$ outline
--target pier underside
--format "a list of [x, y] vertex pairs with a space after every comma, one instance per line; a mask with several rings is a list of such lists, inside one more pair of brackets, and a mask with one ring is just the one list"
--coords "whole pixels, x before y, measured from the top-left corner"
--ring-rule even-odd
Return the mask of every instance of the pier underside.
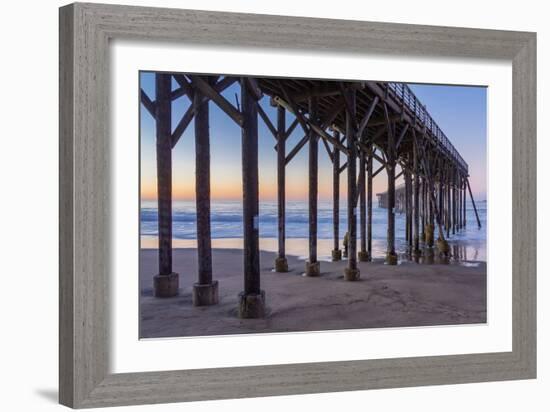
[[[154, 278], [153, 297], [176, 297], [188, 281], [173, 271], [172, 228], [172, 151], [190, 123], [194, 120], [196, 156], [197, 257], [192, 302], [194, 306], [216, 306], [226, 294], [225, 286], [213, 265], [210, 226], [210, 146], [208, 101], [215, 104], [242, 130], [243, 252], [242, 267], [237, 268], [242, 286], [233, 304], [239, 318], [263, 318], [267, 316], [272, 284], [267, 289], [263, 280], [267, 268], [275, 268], [276, 273], [305, 273], [309, 278], [328, 273], [318, 258], [317, 243], [318, 158], [320, 150], [325, 151], [333, 164], [334, 244], [332, 256], [334, 262], [347, 259], [330, 267], [331, 276], [338, 272], [345, 281], [356, 282], [366, 275], [370, 278], [378, 270], [364, 263], [372, 261], [372, 180], [381, 172], [387, 173], [388, 190], [384, 195], [384, 204], [387, 209], [387, 249], [385, 263], [396, 266], [402, 251], [396, 250], [395, 211], [406, 212], [406, 253], [419, 259], [425, 254], [449, 257], [448, 238], [466, 227], [466, 196], [470, 194], [467, 164], [407, 85], [382, 82], [240, 77], [170, 73], [155, 73], [156, 94], [154, 100], [141, 90], [142, 109], [147, 110], [156, 120], [159, 247], [157, 254], [157, 270], [150, 268], [149, 277]], [[285, 168], [306, 145], [308, 153], [308, 177], [309, 234], [306, 267], [285, 254]], [[260, 138], [273, 139], [274, 155], [277, 160], [278, 228], [278, 250], [275, 256], [261, 255], [259, 248], [258, 142]], [[347, 232], [344, 251], [340, 249], [339, 228], [339, 174], [347, 170]], [[189, 98], [190, 106], [173, 128], [171, 105], [174, 100], [185, 95]], [[224, 91], [235, 83], [241, 87], [235, 105], [224, 95]], [[303, 137], [293, 147], [287, 147], [287, 140], [294, 131], [302, 129]], [[259, 136], [258, 121], [265, 123], [269, 136]], [[396, 189], [396, 179], [404, 179], [404, 187]], [[287, 125], [286, 113], [294, 120]]]

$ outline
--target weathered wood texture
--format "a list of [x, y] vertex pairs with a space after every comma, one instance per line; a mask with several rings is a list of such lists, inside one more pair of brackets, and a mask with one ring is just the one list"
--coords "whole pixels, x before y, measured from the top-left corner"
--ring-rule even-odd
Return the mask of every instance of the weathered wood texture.
[[367, 252], [367, 239], [366, 228], [367, 224], [366, 197], [366, 153], [362, 150], [359, 155], [359, 171], [358, 184], [360, 207], [360, 250], [363, 254]]
[[[340, 199], [340, 152], [335, 150], [333, 158], [333, 250], [337, 251], [341, 249], [339, 249], [339, 238], [340, 216], [340, 207], [339, 203]], [[338, 140], [340, 140], [340, 134], [337, 132], [335, 132], [334, 137]]]
[[286, 141], [286, 117], [285, 108], [278, 106], [277, 109], [277, 188], [278, 210], [278, 258], [285, 258], [285, 222], [286, 200], [286, 179], [285, 175], [286, 169], [285, 165]]
[[356, 97], [355, 90], [350, 88], [347, 92], [347, 98], [350, 106], [346, 112], [346, 137], [348, 153], [347, 186], [348, 231], [349, 235], [348, 269], [357, 270], [357, 212], [357, 180], [356, 165], [357, 163], [356, 124], [354, 120], [356, 113]]
[[212, 262], [211, 239], [210, 204], [210, 142], [209, 119], [209, 103], [202, 101], [202, 95], [197, 89], [194, 96], [195, 116], [195, 177], [197, 228], [198, 276], [198, 283], [203, 284], [210, 284], [212, 281]]
[[373, 190], [372, 186], [373, 182], [373, 167], [372, 146], [370, 146], [368, 152], [367, 183], [367, 245], [368, 259], [371, 260], [372, 258], [372, 200]]
[[170, 97], [171, 87], [171, 76], [167, 74], [156, 74], [155, 84], [156, 86], [156, 117], [157, 121], [156, 132], [156, 154], [157, 172], [158, 204], [159, 274], [162, 275], [168, 275], [172, 273], [172, 169], [171, 132], [171, 101]]
[[[317, 262], [317, 227], [318, 205], [318, 134], [312, 129], [310, 129], [309, 140], [309, 155], [308, 178], [309, 225], [309, 264]], [[309, 107], [310, 119], [317, 122], [317, 99], [313, 97], [309, 102]]]
[[244, 260], [244, 294], [260, 294], [260, 267], [259, 244], [259, 191], [258, 168], [258, 126], [257, 105], [255, 100], [248, 91], [247, 87], [241, 82], [241, 100], [243, 117], [242, 138], [242, 169], [243, 191], [243, 224], [244, 250], [243, 254]]
[[[536, 138], [536, 37], [530, 33], [300, 18], [92, 4], [73, 4], [60, 9], [60, 374], [60, 402], [74, 408], [292, 394], [529, 378], [536, 377]], [[115, 374], [109, 370], [109, 285], [112, 274], [108, 268], [110, 248], [109, 198], [110, 184], [109, 105], [109, 41], [117, 38], [183, 42], [194, 44], [248, 46], [343, 53], [382, 53], [438, 56], [495, 58], [512, 60], [513, 68], [513, 193], [513, 351], [499, 353], [279, 365], [231, 368]], [[254, 203], [252, 195], [246, 224], [253, 225]], [[432, 191], [428, 208], [431, 215], [438, 213]], [[256, 235], [252, 232], [251, 250], [254, 254]], [[254, 183], [248, 190], [254, 195]], [[433, 191], [434, 182], [427, 182]]]

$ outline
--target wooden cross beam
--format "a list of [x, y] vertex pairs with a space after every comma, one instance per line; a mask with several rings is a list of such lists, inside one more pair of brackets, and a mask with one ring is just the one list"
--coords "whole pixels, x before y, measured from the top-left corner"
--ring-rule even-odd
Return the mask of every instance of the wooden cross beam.
[[[380, 160], [384, 160], [378, 156], [374, 157], [375, 155], [374, 151], [373, 150], [372, 155], [373, 157], [381, 163], [382, 163], [380, 167], [374, 172], [372, 176], [373, 178], [383, 170], [386, 166], [385, 160], [384, 162], [380, 162]], [[347, 167], [347, 162], [346, 162], [340, 167], [339, 172], [340, 173], [342, 173]], [[363, 148], [361, 149], [364, 149], [364, 146], [362, 145], [359, 146]], [[367, 160], [367, 166], [369, 162]]]
[[288, 102], [277, 96], [274, 97], [274, 101], [284, 107], [290, 112], [296, 116], [302, 126], [306, 131], [310, 127], [322, 138], [326, 140], [341, 151], [347, 154], [348, 152], [347, 148], [339, 141], [333, 137], [328, 134], [324, 129], [329, 126], [322, 127], [317, 124], [313, 119], [307, 119], [296, 109], [294, 104]]
[[[291, 125], [288, 128], [284, 133], [282, 137], [285, 141], [286, 141], [291, 134], [299, 123], [298, 121], [299, 120], [295, 118]], [[277, 143], [274, 147], [274, 150], [277, 150]]]
[[378, 155], [374, 152], [372, 154], [373, 158], [377, 160], [380, 163], [385, 166], [386, 166], [387, 162], [386, 160]]
[[[182, 96], [187, 94], [186, 90], [182, 87], [179, 87], [179, 88], [171, 92], [171, 99], [172, 101], [177, 99]], [[191, 99], [192, 97], [190, 96], [189, 98]]]
[[285, 97], [286, 101], [281, 98], [277, 96], [273, 97], [273, 101], [277, 104], [284, 107], [288, 111], [294, 115], [298, 121], [306, 135], [309, 134], [309, 128], [306, 122], [304, 116], [300, 112], [297, 106], [291, 98], [289, 93], [285, 85], [281, 83], [280, 87], [284, 97]]
[[156, 105], [148, 96], [143, 89], [140, 89], [140, 100], [141, 102], [150, 114], [156, 119]]
[[322, 142], [331, 161], [332, 163], [334, 158], [333, 156], [333, 153], [328, 145], [327, 141], [325, 139], [321, 139]]
[[215, 86], [215, 90], [219, 93], [223, 92], [226, 89], [239, 80], [238, 79], [237, 77], [233, 77], [225, 76], [224, 78], [217, 82]]
[[373, 178], [377, 175], [383, 170], [385, 169], [385, 165], [381, 165], [373, 174], [372, 176]]
[[171, 136], [171, 147], [174, 148], [182, 135], [190, 123], [194, 116], [195, 110], [194, 103], [192, 103], [180, 120]]
[[347, 167], [347, 161], [340, 167], [338, 172], [341, 174]]
[[183, 74], [174, 74], [173, 76], [176, 81], [180, 86], [180, 87], [188, 96], [191, 100], [192, 100], [194, 92], [192, 87], [191, 85]]
[[258, 112], [264, 123], [268, 128], [275, 139], [276, 140], [278, 139], [278, 135], [277, 131], [275, 127], [261, 106], [258, 101], [257, 106]]
[[286, 131], [284, 135], [284, 139], [286, 140], [292, 133], [296, 127], [299, 123], [298, 119], [296, 117], [293, 122], [291, 124]]
[[[193, 118], [195, 111], [193, 101], [191, 105], [187, 110], [178, 123], [171, 137], [171, 143], [173, 149]], [[220, 93], [237, 81], [237, 78], [231, 77], [226, 77], [215, 84], [214, 88], [217, 93]], [[173, 75], [179, 85], [188, 85], [190, 92], [186, 92], [189, 97], [193, 96], [194, 93], [191, 86], [183, 75]], [[201, 95], [201, 104], [208, 100], [208, 97]], [[182, 86], [182, 88], [186, 88], [188, 86]]]
[[298, 142], [287, 156], [285, 160], [285, 165], [287, 165], [298, 153], [303, 146], [308, 142], [309, 136], [307, 133], [306, 135], [304, 135], [302, 139]]
[[368, 145], [369, 143], [376, 144], [376, 140], [381, 136], [387, 131], [387, 127], [385, 124], [384, 126], [378, 129], [370, 138], [366, 139], [362, 142], [364, 145]]
[[205, 95], [215, 103], [233, 120], [241, 127], [243, 126], [243, 117], [242, 113], [238, 110], [206, 81], [199, 76], [190, 76], [191, 84], [196, 87]]
[[366, 114], [362, 120], [361, 121], [358, 128], [358, 136], [360, 139], [370, 119], [379, 100], [378, 96], [375, 96]]
[[409, 127], [409, 125], [407, 122], [401, 131], [396, 144], [396, 150], [397, 150], [402, 142]]

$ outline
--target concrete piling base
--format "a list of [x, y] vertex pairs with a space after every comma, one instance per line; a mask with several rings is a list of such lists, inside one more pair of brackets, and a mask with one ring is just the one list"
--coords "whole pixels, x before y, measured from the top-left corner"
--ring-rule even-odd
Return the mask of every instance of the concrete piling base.
[[339, 250], [334, 249], [336, 250], [332, 250], [332, 262], [339, 261], [342, 259], [342, 251], [338, 249]]
[[289, 271], [288, 267], [288, 263], [286, 257], [277, 257], [275, 260], [275, 271], [281, 273], [287, 272]]
[[423, 257], [423, 263], [428, 264], [433, 264], [434, 262], [434, 256], [435, 254], [433, 248], [429, 247], [425, 247], [427, 248], [424, 248]]
[[386, 258], [386, 264], [391, 265], [397, 265], [398, 263], [398, 258], [397, 254], [393, 253], [387, 253]]
[[311, 263], [308, 261], [306, 261], [305, 266], [305, 275], [313, 277], [320, 276], [320, 262], [315, 262]]
[[356, 281], [360, 279], [360, 271], [358, 268], [354, 269], [348, 268], [346, 267], [344, 271], [344, 279], [347, 281]]
[[358, 254], [358, 260], [362, 262], [366, 262], [370, 261], [370, 259], [368, 251], [364, 250], [366, 251], [359, 251]]
[[434, 246], [434, 226], [430, 224], [426, 224], [425, 229], [425, 241], [427, 245], [427, 246], [431, 247]]
[[258, 294], [247, 294], [244, 292], [239, 293], [239, 303], [238, 314], [239, 318], [248, 319], [256, 319], [265, 317], [265, 293], [263, 290]]
[[440, 238], [437, 241], [437, 246], [440, 253], [446, 256], [449, 255], [450, 249], [448, 242], [444, 239]]
[[155, 297], [165, 298], [177, 296], [179, 289], [179, 274], [172, 272], [171, 274], [165, 275], [158, 274], [154, 276], [153, 281], [153, 288]]
[[218, 281], [214, 281], [209, 284], [201, 284], [195, 283], [193, 286], [192, 298], [194, 306], [204, 306], [213, 305], [217, 304], [219, 300], [218, 295]]

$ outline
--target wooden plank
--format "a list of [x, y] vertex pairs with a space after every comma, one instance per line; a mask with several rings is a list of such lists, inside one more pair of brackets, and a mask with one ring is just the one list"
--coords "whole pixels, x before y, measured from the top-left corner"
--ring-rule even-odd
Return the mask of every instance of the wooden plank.
[[[294, 93], [291, 95], [292, 99], [296, 102], [302, 102], [307, 100], [312, 97], [316, 97], [320, 98], [323, 97], [336, 96], [341, 95], [341, 88], [337, 82], [329, 82], [328, 84], [324, 84], [316, 86], [309, 90], [301, 92]], [[362, 88], [362, 85], [359, 83], [352, 83], [351, 86], [358, 89]]]

